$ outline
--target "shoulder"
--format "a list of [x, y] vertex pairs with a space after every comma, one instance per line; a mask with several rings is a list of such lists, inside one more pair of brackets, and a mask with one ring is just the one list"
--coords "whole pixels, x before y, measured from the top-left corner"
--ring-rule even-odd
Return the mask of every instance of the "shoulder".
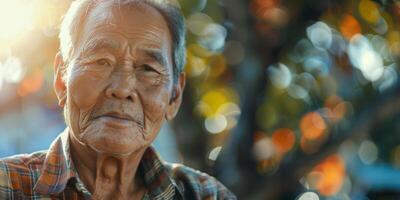
[[4, 158], [0, 158], [0, 199], [6, 199], [9, 197], [15, 196], [15, 193], [26, 191], [31, 191], [32, 188], [39, 174], [45, 158], [46, 153], [43, 151], [41, 152], [37, 152], [30, 154], [22, 154]]
[[177, 185], [183, 189], [185, 197], [190, 197], [190, 199], [236, 199], [235, 195], [221, 183], [215, 178], [207, 174], [202, 172], [180, 164], [170, 163], [164, 163], [165, 166], [171, 177], [177, 184]]
[[44, 162], [46, 155], [46, 151], [40, 151], [30, 154], [21, 154], [3, 158], [0, 159], [0, 173], [5, 174], [11, 175], [16, 174], [23, 175], [29, 173], [33, 173], [37, 171], [38, 170], [40, 170]]

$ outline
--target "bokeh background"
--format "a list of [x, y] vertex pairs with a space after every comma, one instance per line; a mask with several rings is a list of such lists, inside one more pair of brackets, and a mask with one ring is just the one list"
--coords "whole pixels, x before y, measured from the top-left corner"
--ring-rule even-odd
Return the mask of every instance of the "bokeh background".
[[[383, 200], [400, 199], [400, 65], [400, 0], [183, 0], [179, 2], [186, 17], [187, 33], [187, 85], [181, 110], [173, 122], [164, 126], [155, 144], [167, 161], [180, 162], [214, 175], [242, 199], [287, 199], [316, 200], [320, 199], [339, 200]], [[71, 2], [67, 0], [0, 0], [0, 157], [46, 149], [52, 141], [65, 127], [52, 86], [53, 76], [53, 59], [59, 47], [57, 36], [61, 18]]]

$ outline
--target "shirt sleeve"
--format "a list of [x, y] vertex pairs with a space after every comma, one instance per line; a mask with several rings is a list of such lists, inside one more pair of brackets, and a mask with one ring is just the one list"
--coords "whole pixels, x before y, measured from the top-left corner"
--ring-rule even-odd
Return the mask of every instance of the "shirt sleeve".
[[3, 160], [0, 160], [0, 199], [11, 199], [12, 197], [12, 188], [11, 181], [9, 176], [10, 176], [8, 171], [9, 171], [7, 166]]
[[177, 165], [172, 169], [173, 173], [173, 176], [175, 180], [181, 187], [183, 191], [185, 199], [208, 200], [237, 200], [236, 196], [227, 188], [220, 182], [215, 178], [207, 174], [182, 165]]

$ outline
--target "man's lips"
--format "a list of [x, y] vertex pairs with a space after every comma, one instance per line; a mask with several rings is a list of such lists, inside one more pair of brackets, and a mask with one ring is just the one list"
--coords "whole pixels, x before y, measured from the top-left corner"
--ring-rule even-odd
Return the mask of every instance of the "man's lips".
[[133, 117], [129, 115], [116, 112], [112, 112], [99, 116], [100, 117], [109, 117], [121, 120], [132, 121], [132, 122], [135, 121]]
[[143, 122], [137, 118], [136, 118], [132, 115], [116, 111], [113, 111], [109, 112], [103, 113], [96, 115], [94, 115], [93, 120], [100, 120], [104, 123], [110, 126], [118, 128], [124, 128], [132, 126], [137, 126], [143, 129]]
[[138, 120], [135, 120], [133, 116], [127, 114], [116, 112], [107, 112], [109, 113], [101, 114], [94, 118], [96, 120], [98, 119], [102, 121], [106, 124], [113, 127], [120, 128], [125, 128], [134, 124], [136, 124], [141, 127], [142, 127], [141, 122], [140, 124]]

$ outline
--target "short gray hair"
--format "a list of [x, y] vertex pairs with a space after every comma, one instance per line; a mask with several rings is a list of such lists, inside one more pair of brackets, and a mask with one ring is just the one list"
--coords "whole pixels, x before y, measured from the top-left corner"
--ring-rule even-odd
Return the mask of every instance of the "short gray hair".
[[[185, 27], [183, 15], [179, 8], [178, 4], [167, 0], [114, 0], [113, 2], [119, 6], [130, 5], [140, 2], [142, 2], [154, 8], [160, 12], [166, 21], [172, 37], [172, 46], [173, 74], [174, 84], [178, 80], [178, 76], [183, 70], [186, 58], [185, 37]], [[61, 25], [59, 37], [60, 41], [60, 51], [64, 62], [67, 63], [74, 53], [77, 44], [81, 36], [84, 23], [90, 11], [97, 5], [102, 2], [111, 2], [108, 0], [76, 0], [73, 1], [62, 22]]]

